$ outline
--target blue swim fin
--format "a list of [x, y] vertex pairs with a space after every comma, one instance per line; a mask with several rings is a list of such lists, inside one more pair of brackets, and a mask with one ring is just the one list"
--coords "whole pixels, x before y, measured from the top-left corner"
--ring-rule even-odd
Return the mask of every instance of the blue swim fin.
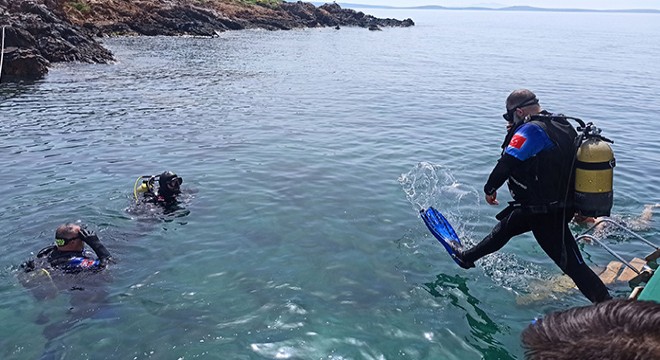
[[431, 207], [426, 210], [420, 210], [420, 215], [428, 228], [437, 240], [441, 243], [452, 258], [459, 266], [464, 267], [454, 249], [457, 246], [451, 247], [449, 242], [455, 242], [459, 248], [463, 248], [458, 236], [446, 218], [437, 210]]

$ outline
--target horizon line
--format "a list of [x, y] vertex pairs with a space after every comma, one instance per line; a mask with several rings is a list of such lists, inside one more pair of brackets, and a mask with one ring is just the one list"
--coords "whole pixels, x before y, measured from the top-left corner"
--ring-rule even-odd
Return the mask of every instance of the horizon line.
[[[477, 10], [500, 11], [546, 11], [569, 12], [603, 12], [607, 13], [618, 12], [625, 12], [629, 13], [633, 12], [638, 13], [660, 13], [660, 9], [649, 8], [619, 9], [601, 9], [579, 8], [548, 8], [525, 5], [519, 5], [499, 7], [476, 6], [454, 7], [438, 5], [403, 6], [379, 5], [373, 5], [333, 1], [343, 7], [381, 8], [384, 9], [404, 9], [435, 10]], [[321, 4], [330, 3], [328, 2], [315, 2]]]

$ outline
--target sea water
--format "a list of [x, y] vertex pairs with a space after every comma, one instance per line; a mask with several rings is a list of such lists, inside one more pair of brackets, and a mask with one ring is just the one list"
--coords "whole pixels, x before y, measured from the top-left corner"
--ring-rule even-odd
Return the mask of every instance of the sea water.
[[[525, 87], [535, 91], [545, 109], [595, 122], [613, 140], [616, 159], [614, 217], [634, 222], [646, 204], [660, 203], [658, 129], [660, 102], [660, 23], [657, 15], [641, 14], [365, 10], [380, 17], [413, 18], [417, 26], [372, 32], [359, 28], [225, 32], [217, 38], [134, 37], [102, 39], [118, 60], [112, 65], [57, 64], [43, 81], [0, 85], [0, 157], [2, 206], [0, 210], [0, 358], [27, 359], [51, 356], [78, 359], [521, 359], [520, 334], [531, 320], [548, 312], [589, 304], [577, 290], [538, 292], [561, 273], [529, 235], [520, 236], [467, 272], [457, 267], [418, 217], [419, 207], [436, 206], [449, 217], [466, 244], [474, 244], [489, 232], [501, 207], [488, 206], [481, 189], [498, 157], [505, 130], [504, 101], [510, 90]], [[100, 277], [74, 277], [51, 297], [38, 296], [22, 285], [19, 264], [53, 241], [55, 226], [70, 221], [90, 224], [117, 261]], [[134, 205], [132, 190], [136, 177], [172, 170], [184, 178], [181, 209], [170, 213]], [[616, 232], [605, 241], [627, 258], [646, 255], [646, 246]], [[594, 268], [603, 268], [613, 258], [596, 245], [581, 244], [586, 261]], [[640, 235], [660, 243], [657, 216], [639, 228]], [[612, 294], [626, 297], [628, 285], [612, 285]], [[498, 192], [501, 203], [509, 199], [505, 187]]]

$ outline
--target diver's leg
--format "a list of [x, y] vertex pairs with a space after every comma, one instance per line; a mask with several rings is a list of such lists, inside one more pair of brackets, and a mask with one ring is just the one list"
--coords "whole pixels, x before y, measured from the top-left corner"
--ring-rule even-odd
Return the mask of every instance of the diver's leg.
[[[562, 270], [567, 275], [574, 281], [580, 291], [591, 301], [595, 303], [611, 299], [611, 297], [606, 287], [602, 281], [584, 261], [576, 242], [568, 226], [568, 221], [560, 210], [546, 214], [539, 214], [535, 216], [535, 221], [532, 222], [532, 231], [539, 244], [546, 253]], [[562, 235], [564, 239], [562, 242]]]
[[502, 219], [482, 241], [475, 246], [462, 252], [462, 260], [467, 263], [471, 263], [487, 255], [495, 252], [499, 250], [513, 237], [531, 230], [528, 217], [523, 209], [517, 208], [512, 211], [509, 215]]

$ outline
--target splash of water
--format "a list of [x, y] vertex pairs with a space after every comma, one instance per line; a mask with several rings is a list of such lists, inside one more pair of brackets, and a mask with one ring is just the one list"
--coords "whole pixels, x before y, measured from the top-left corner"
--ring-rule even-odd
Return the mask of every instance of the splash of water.
[[472, 227], [468, 225], [478, 218], [480, 198], [479, 193], [475, 188], [461, 183], [456, 179], [450, 169], [442, 165], [428, 162], [420, 162], [407, 173], [401, 175], [398, 180], [408, 200], [416, 211], [428, 208], [432, 206], [440, 210], [451, 223], [456, 225], [455, 229], [461, 237], [472, 233]]
[[[473, 245], [476, 241], [472, 224], [479, 218], [479, 207], [482, 195], [473, 187], [460, 183], [448, 167], [443, 165], [426, 162], [420, 162], [407, 173], [401, 175], [398, 180], [406, 194], [408, 200], [416, 211], [433, 206], [441, 211], [452, 224], [465, 245]], [[552, 275], [537, 265], [521, 261], [516, 255], [504, 252], [498, 252], [482, 258], [479, 264], [484, 272], [494, 283], [515, 293], [524, 296], [536, 290], [530, 284], [543, 281]]]

